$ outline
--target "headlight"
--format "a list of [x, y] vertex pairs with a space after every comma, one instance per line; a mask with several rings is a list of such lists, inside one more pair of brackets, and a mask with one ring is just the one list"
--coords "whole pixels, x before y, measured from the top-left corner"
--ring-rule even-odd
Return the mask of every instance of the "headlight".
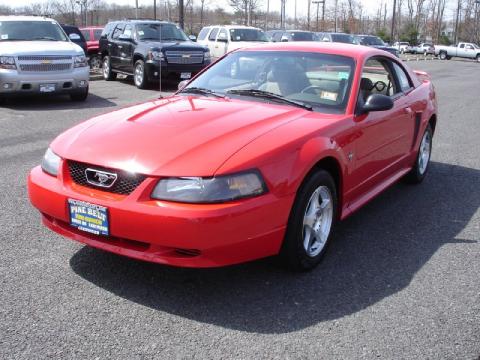
[[147, 58], [150, 60], [159, 61], [164, 60], [164, 57], [162, 52], [160, 51], [149, 51], [147, 55]]
[[85, 56], [83, 55], [79, 55], [81, 56], [74, 56], [74, 66], [75, 68], [86, 67], [88, 66], [87, 60]]
[[204, 54], [204, 60], [210, 60], [211, 58], [210, 52], [208, 49]]
[[14, 57], [10, 56], [0, 56], [0, 68], [3, 69], [16, 69], [15, 61]]
[[155, 199], [188, 203], [215, 203], [229, 201], [241, 198], [261, 195], [267, 191], [266, 186], [260, 174], [256, 171], [250, 171], [231, 175], [209, 178], [193, 177], [169, 178], [160, 180], [152, 193], [151, 197]]
[[56, 176], [58, 175], [59, 165], [60, 167], [61, 158], [57, 155], [49, 148], [48, 148], [42, 160], [41, 167], [43, 171], [51, 175]]

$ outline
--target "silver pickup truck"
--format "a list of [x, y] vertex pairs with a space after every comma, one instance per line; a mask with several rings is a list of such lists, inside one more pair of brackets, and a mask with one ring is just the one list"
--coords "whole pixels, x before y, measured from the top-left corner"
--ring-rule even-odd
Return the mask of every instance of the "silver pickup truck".
[[41, 17], [9, 16], [0, 16], [0, 101], [9, 96], [24, 94], [67, 94], [75, 101], [83, 101], [87, 98], [89, 89], [89, 69], [87, 60], [82, 49], [71, 41], [57, 22], [52, 19]]
[[457, 57], [474, 59], [478, 62], [480, 62], [480, 48], [476, 44], [470, 43], [466, 43], [462, 42], [455, 46], [447, 46], [435, 45], [435, 55], [438, 55], [441, 60], [448, 60], [453, 57]]

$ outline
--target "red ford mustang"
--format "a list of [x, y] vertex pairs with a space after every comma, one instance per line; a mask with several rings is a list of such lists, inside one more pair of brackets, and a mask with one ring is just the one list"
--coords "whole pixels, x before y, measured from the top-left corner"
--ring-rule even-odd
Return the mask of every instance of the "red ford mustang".
[[215, 267], [276, 255], [292, 268], [302, 270], [311, 269], [321, 260], [336, 222], [348, 216], [400, 178], [417, 183], [421, 182], [427, 173], [437, 116], [437, 107], [434, 89], [427, 74], [412, 71], [396, 58], [381, 50], [354, 45], [321, 43], [281, 43], [240, 50], [230, 53], [192, 80], [175, 95], [102, 115], [73, 127], [54, 140], [44, 156], [42, 164], [31, 171], [28, 182], [30, 201], [41, 212], [44, 224], [54, 231], [91, 246], [134, 258], [170, 265], [192, 267]]

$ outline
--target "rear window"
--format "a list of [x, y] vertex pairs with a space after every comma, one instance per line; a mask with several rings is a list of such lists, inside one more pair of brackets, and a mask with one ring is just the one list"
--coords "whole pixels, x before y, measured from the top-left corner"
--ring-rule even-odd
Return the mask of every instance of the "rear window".
[[313, 33], [305, 32], [292, 32], [290, 34], [294, 42], [295, 41], [315, 41], [315, 37]]
[[38, 40], [51, 41], [68, 41], [61, 27], [54, 21], [2, 21], [0, 24], [0, 41], [34, 41]]
[[86, 41], [90, 41], [90, 30], [81, 30], [82, 33]]
[[197, 39], [200, 40], [204, 40], [207, 36], [208, 33], [210, 29], [210, 27], [204, 27], [200, 32], [198, 35]]
[[346, 34], [332, 34], [331, 37], [333, 42], [346, 43], [353, 44], [357, 43], [355, 39], [352, 35]]
[[99, 40], [101, 36], [102, 32], [102, 29], [95, 29], [93, 33], [94, 35], [94, 39], [92, 40]]
[[240, 28], [236, 28], [238, 29], [230, 29], [230, 34], [231, 40], [235, 42], [235, 41], [264, 42], [268, 42], [268, 40], [266, 34], [262, 31], [258, 29]]

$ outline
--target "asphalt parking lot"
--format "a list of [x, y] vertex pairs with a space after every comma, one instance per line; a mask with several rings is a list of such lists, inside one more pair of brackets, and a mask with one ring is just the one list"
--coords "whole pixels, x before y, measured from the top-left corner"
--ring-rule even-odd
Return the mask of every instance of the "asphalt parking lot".
[[29, 169], [38, 164], [48, 144], [57, 134], [85, 119], [123, 106], [157, 97], [159, 92], [137, 90], [129, 81], [91, 82], [91, 95], [86, 103], [71, 103], [69, 99], [22, 99], [11, 101], [0, 108], [0, 283], [0, 359], [87, 358], [143, 359], [148, 358], [226, 358], [405, 359], [478, 359], [480, 354], [480, 82], [480, 65], [472, 61], [424, 61], [408, 63], [414, 68], [428, 71], [432, 76], [438, 93], [440, 112], [429, 175], [421, 186], [396, 185], [340, 225], [328, 254], [321, 266], [310, 273], [294, 274], [281, 270], [269, 260], [220, 269], [200, 270], [171, 268], [132, 260], [85, 247], [51, 232], [40, 224], [40, 215], [29, 204], [26, 191], [26, 177]]

